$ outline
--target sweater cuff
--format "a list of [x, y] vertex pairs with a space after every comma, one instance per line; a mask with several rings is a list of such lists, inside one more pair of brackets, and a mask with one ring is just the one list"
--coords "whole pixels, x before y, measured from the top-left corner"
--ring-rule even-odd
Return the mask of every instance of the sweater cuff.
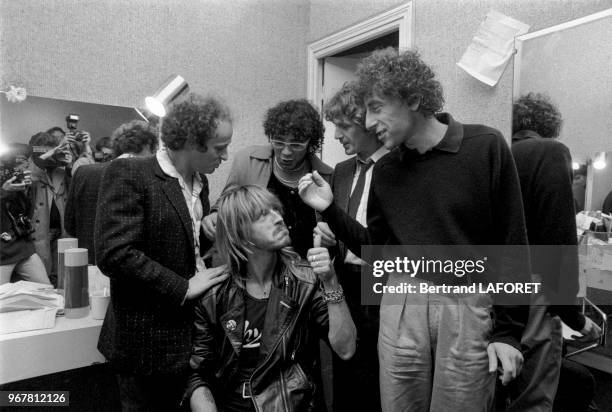
[[503, 336], [501, 336], [495, 337], [494, 335], [490, 342], [495, 343], [497, 342], [507, 344], [513, 347], [519, 351], [521, 351], [521, 346], [519, 341], [515, 338], [511, 336], [507, 335]]

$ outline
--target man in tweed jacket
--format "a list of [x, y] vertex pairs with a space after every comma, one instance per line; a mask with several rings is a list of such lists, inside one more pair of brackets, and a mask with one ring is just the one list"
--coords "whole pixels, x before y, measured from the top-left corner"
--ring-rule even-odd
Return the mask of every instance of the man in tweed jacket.
[[206, 269], [202, 257], [210, 245], [201, 232], [201, 219], [209, 211], [207, 175], [211, 173], [225, 160], [232, 133], [231, 117], [227, 106], [213, 98], [193, 95], [175, 105], [164, 120], [162, 131], [164, 146], [154, 157], [118, 159], [109, 164], [102, 179], [96, 219], [95, 240], [97, 262], [100, 269], [111, 278], [111, 300], [97, 346], [117, 371], [122, 407], [124, 411], [176, 410], [183, 392], [191, 346], [191, 330], [193, 323], [193, 302], [209, 288], [227, 277], [223, 267]]

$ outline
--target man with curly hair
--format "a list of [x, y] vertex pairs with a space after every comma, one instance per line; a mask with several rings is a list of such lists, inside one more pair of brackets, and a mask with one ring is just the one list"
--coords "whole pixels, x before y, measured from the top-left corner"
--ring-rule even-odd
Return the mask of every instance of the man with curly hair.
[[[108, 164], [101, 181], [95, 227], [96, 260], [103, 273], [111, 278], [111, 301], [101, 331], [98, 348], [117, 370], [121, 402], [124, 410], [176, 411], [182, 398], [188, 373], [195, 300], [209, 288], [227, 278], [223, 267], [206, 268], [202, 257], [210, 246], [201, 230], [201, 220], [209, 210], [207, 174], [211, 174], [226, 158], [233, 131], [231, 115], [227, 106], [215, 98], [190, 95], [187, 99], [174, 105], [164, 119], [161, 138], [166, 146], [154, 156], [116, 159]], [[133, 138], [127, 135], [126, 142]]]
[[[305, 202], [320, 211], [336, 235], [351, 251], [359, 253], [362, 245], [522, 245], [514, 249], [520, 256], [504, 256], [506, 265], [491, 262], [497, 269], [487, 281], [529, 282], [525, 229], [518, 177], [508, 145], [498, 131], [487, 126], [462, 124], [441, 111], [443, 104], [442, 88], [431, 70], [414, 51], [401, 52], [391, 48], [375, 52], [361, 62], [357, 71], [359, 88], [367, 109], [365, 124], [391, 152], [374, 164], [368, 209], [367, 229], [342, 211], [334, 200], [330, 187], [316, 174], [306, 176], [300, 183], [300, 192]], [[455, 295], [428, 293], [382, 296], [378, 345], [380, 368], [381, 403], [383, 411], [484, 411], [492, 409], [497, 365], [504, 371], [500, 378], [505, 385], [520, 372], [522, 360], [519, 343], [527, 315], [526, 307], [502, 305], [488, 294]], [[389, 276], [389, 285], [411, 281], [409, 276]], [[434, 283], [452, 281], [447, 278], [435, 278]]]
[[527, 326], [521, 340], [524, 362], [522, 374], [506, 389], [500, 388], [499, 398], [510, 403], [506, 411], [548, 411], [552, 410], [560, 374], [562, 358], [562, 343], [561, 320], [573, 329], [581, 332], [583, 341], [593, 340], [599, 337], [601, 330], [594, 322], [582, 314], [575, 302], [578, 289], [578, 261], [576, 227], [572, 181], [571, 155], [568, 148], [556, 139], [559, 135], [562, 123], [561, 113], [545, 94], [529, 93], [516, 100], [513, 106], [513, 125], [512, 150], [520, 180], [529, 242], [531, 249], [531, 262], [534, 281], [543, 283], [544, 293], [532, 299]]
[[[314, 211], [301, 200], [297, 191], [298, 180], [307, 173], [317, 170], [325, 179], [330, 180], [333, 169], [321, 161], [315, 154], [321, 147], [324, 136], [324, 130], [319, 113], [307, 100], [298, 99], [281, 102], [268, 110], [265, 116], [263, 127], [269, 143], [265, 145], [250, 146], [238, 152], [235, 157], [223, 192], [236, 185], [254, 184], [267, 188], [281, 200], [285, 213], [283, 217], [289, 231], [294, 249], [302, 258], [306, 257], [308, 249], [312, 247], [313, 230], [317, 223], [317, 217]], [[211, 214], [204, 219], [204, 229], [208, 239], [214, 239], [216, 216], [216, 207], [213, 205]]]
[[[109, 163], [98, 163], [89, 165], [85, 165], [78, 169], [72, 179], [66, 204], [64, 225], [67, 233], [71, 236], [78, 238], [80, 247], [87, 248], [89, 256], [89, 263], [95, 265], [94, 231], [96, 211], [98, 200], [98, 193], [103, 173]], [[158, 143], [158, 133], [156, 128], [141, 120], [134, 120], [118, 127], [109, 139], [111, 151], [120, 158], [151, 156], [156, 151]]]

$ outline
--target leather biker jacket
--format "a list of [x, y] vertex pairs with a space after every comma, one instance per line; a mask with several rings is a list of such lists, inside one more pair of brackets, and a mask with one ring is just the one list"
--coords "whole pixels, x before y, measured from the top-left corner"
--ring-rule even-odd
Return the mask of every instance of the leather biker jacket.
[[[318, 410], [320, 397], [314, 377], [320, 373], [312, 368], [317, 362], [319, 337], [327, 341], [328, 329], [328, 318], [327, 305], [323, 300], [317, 278], [308, 264], [299, 262], [280, 269], [275, 277], [275, 283], [270, 293], [264, 324], [260, 349], [260, 362], [248, 381], [242, 385], [243, 396], [251, 398], [256, 411], [282, 411], [286, 412]], [[245, 308], [244, 291], [230, 278], [206, 293], [196, 305], [195, 327], [190, 365], [192, 373], [188, 381], [187, 402], [197, 387], [206, 385], [211, 391], [219, 409], [223, 409], [221, 403], [227, 391], [235, 391], [230, 386], [238, 367], [238, 360], [243, 341]]]

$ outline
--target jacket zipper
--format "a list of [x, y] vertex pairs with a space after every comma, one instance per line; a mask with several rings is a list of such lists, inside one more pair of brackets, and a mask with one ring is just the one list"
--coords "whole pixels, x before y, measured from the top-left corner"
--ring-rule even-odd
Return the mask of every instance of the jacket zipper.
[[282, 398], [284, 407], [286, 412], [290, 411], [286, 396], [286, 391], [285, 393], [286, 385], [282, 369], [280, 372], [281, 398]]
[[[249, 379], [249, 387], [251, 394], [251, 400], [255, 407], [256, 411], [260, 411], [254, 399], [252, 392], [252, 380], [256, 373], [263, 368], [272, 356], [276, 351], [279, 345], [284, 339], [287, 329], [286, 328], [268, 355], [264, 360], [260, 366], [254, 371]], [[288, 278], [285, 274], [285, 294], [287, 294], [288, 286]], [[282, 371], [281, 374], [282, 376]]]

